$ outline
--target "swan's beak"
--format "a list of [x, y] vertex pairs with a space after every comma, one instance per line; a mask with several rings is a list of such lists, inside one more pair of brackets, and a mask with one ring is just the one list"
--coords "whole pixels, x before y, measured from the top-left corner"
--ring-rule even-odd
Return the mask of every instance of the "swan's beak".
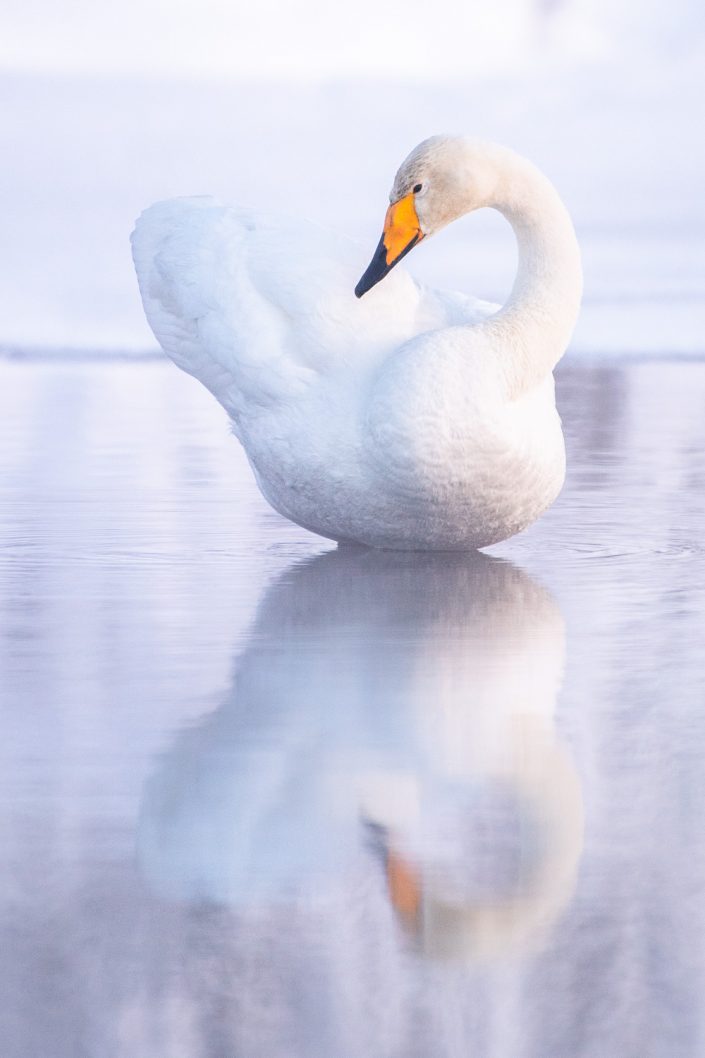
[[423, 237], [415, 206], [414, 195], [410, 193], [389, 207], [386, 215], [383, 234], [370, 264], [355, 288], [355, 294], [359, 299], [384, 277]]
[[386, 872], [388, 889], [392, 904], [398, 914], [407, 926], [414, 928], [418, 922], [422, 900], [421, 883], [417, 872], [408, 862], [393, 849], [389, 849], [386, 858]]

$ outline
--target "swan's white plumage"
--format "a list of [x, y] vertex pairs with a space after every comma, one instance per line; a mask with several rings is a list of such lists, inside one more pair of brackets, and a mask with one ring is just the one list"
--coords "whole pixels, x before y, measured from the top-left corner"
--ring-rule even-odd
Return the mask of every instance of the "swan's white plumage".
[[506, 367], [483, 328], [498, 308], [461, 294], [443, 294], [422, 288], [400, 267], [359, 301], [352, 294], [363, 258], [355, 243], [309, 223], [291, 222], [246, 209], [225, 207], [209, 196], [161, 202], [144, 211], [133, 235], [133, 254], [146, 314], [159, 343], [178, 366], [198, 378], [226, 408], [266, 498], [282, 514], [322, 535], [384, 547], [459, 548], [482, 546], [516, 532], [538, 516], [555, 497], [563, 478], [563, 445], [549, 368], [541, 382], [512, 398], [507, 386]]

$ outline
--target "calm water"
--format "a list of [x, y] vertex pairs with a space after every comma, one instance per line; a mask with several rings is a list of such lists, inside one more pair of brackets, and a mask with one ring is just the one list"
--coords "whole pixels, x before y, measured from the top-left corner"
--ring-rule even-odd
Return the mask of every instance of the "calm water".
[[559, 503], [535, 528], [484, 556], [404, 555], [339, 549], [280, 520], [261, 500], [220, 410], [197, 384], [164, 363], [2, 363], [0, 367], [0, 671], [1, 713], [0, 1039], [4, 1058], [629, 1058], [698, 1058], [705, 1053], [705, 847], [701, 835], [705, 800], [705, 561], [705, 363], [606, 364], [564, 369], [558, 390], [569, 444], [570, 477]]

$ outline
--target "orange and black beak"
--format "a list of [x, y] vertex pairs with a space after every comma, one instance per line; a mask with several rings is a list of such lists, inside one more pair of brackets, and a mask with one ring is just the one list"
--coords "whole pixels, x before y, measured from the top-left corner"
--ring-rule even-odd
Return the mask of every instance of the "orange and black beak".
[[414, 194], [410, 193], [390, 206], [386, 215], [383, 234], [370, 264], [355, 288], [355, 294], [359, 299], [390, 272], [393, 268], [423, 237], [415, 207]]

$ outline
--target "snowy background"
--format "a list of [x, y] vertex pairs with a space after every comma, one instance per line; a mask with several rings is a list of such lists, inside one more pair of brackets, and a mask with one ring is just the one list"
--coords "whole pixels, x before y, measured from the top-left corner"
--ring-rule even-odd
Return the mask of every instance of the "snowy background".
[[[675, 0], [671, 3], [595, 0], [497, 0], [487, 3], [358, 0], [353, 6], [306, 0], [293, 6], [270, 0], [252, 6], [218, 0], [130, 0], [120, 5], [30, 0], [0, 14], [0, 197], [0, 347], [8, 351], [147, 352], [155, 347], [140, 307], [127, 242], [135, 216], [151, 201], [175, 195], [202, 193], [313, 219], [359, 238], [361, 272], [377, 242], [394, 170], [413, 144], [436, 131], [461, 131], [505, 142], [530, 156], [553, 178], [574, 215], [585, 256], [586, 303], [573, 346], [576, 352], [686, 354], [705, 353], [705, 141], [702, 112], [705, 83], [705, 15], [699, 0]], [[502, 301], [510, 286], [515, 262], [512, 234], [498, 214], [470, 217], [419, 249], [406, 263], [420, 279]]]

